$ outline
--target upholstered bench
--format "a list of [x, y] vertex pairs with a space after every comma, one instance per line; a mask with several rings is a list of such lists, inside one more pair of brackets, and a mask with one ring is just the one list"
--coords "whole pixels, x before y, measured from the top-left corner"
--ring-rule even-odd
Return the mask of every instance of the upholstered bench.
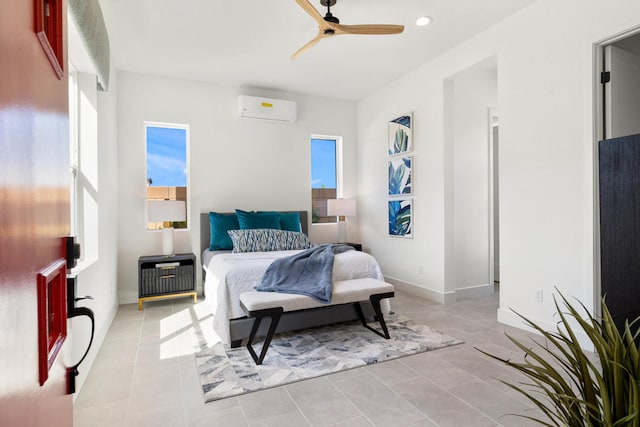
[[[364, 278], [334, 282], [331, 303], [325, 304], [305, 295], [271, 292], [263, 292], [257, 291], [245, 292], [240, 295], [240, 303], [249, 318], [255, 318], [247, 343], [247, 348], [253, 359], [257, 365], [261, 365], [280, 320], [282, 313], [287, 312], [312, 309], [343, 304], [352, 304], [363, 326], [386, 339], [390, 338], [383, 314], [380, 308], [380, 300], [394, 296], [394, 287], [386, 282], [371, 278]], [[252, 344], [261, 322], [264, 317], [271, 317], [271, 322], [259, 357], [253, 349]], [[369, 301], [373, 308], [376, 318], [380, 325], [382, 333], [368, 325], [360, 305], [363, 301]]]

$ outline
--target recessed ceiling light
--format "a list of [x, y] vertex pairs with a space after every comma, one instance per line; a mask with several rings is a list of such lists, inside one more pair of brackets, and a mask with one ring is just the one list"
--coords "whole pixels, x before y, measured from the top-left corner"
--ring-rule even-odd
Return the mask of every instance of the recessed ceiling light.
[[416, 21], [416, 25], [419, 26], [425, 26], [432, 22], [433, 20], [433, 18], [429, 16], [422, 16]]

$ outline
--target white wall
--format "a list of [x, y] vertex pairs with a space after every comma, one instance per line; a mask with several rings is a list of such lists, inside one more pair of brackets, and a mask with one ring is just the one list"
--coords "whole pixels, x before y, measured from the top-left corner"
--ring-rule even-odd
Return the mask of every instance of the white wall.
[[[144, 214], [146, 193], [144, 121], [190, 124], [190, 230], [176, 230], [176, 252], [193, 252], [199, 257], [199, 213], [211, 210], [225, 212], [236, 209], [285, 210], [310, 210], [310, 134], [343, 136], [344, 197], [355, 197], [357, 188], [356, 103], [248, 88], [227, 87], [190, 81], [162, 78], [125, 72], [118, 72], [118, 174], [119, 184], [118, 219], [118, 278], [120, 303], [137, 302], [137, 261], [139, 256], [159, 253], [161, 246], [160, 233], [146, 231]], [[265, 96], [296, 101], [298, 106], [298, 121], [292, 125], [262, 122], [236, 118], [237, 94]], [[310, 230], [310, 236], [314, 242], [332, 241], [337, 232], [334, 225], [317, 225]], [[351, 225], [349, 238], [357, 240], [357, 226]], [[200, 267], [197, 282], [200, 288]]]
[[[77, 286], [78, 296], [90, 295], [95, 299], [78, 302], [78, 306], [85, 306], [93, 309], [95, 320], [95, 336], [91, 350], [80, 367], [76, 385], [76, 397], [81, 389], [97, 355], [118, 308], [117, 281], [117, 236], [114, 232], [117, 228], [118, 179], [117, 172], [117, 116], [116, 109], [117, 83], [114, 69], [112, 69], [109, 92], [97, 92], [95, 76], [82, 76], [83, 91], [97, 111], [97, 128], [93, 131], [98, 143], [93, 146], [98, 150], [92, 152], [88, 161], [89, 153], [84, 153], [84, 160], [92, 163], [88, 173], [92, 174], [91, 200], [95, 202], [95, 216], [89, 216], [85, 224], [87, 244], [96, 248], [87, 258], [87, 262], [79, 264], [80, 270], [77, 277]], [[90, 322], [85, 316], [72, 319], [72, 362], [77, 363], [84, 352], [90, 336]], [[87, 250], [86, 243], [82, 250]]]
[[[361, 100], [358, 105], [360, 208], [361, 235], [363, 242], [379, 260], [386, 275], [412, 288], [415, 292], [445, 301], [445, 222], [444, 79], [488, 57], [496, 56], [498, 64], [498, 106], [500, 113], [500, 233], [501, 285], [499, 321], [522, 325], [510, 312], [512, 308], [552, 328], [554, 324], [552, 294], [555, 285], [564, 293], [581, 299], [589, 308], [593, 308], [594, 290], [593, 105], [594, 94], [593, 43], [640, 24], [640, 2], [629, 0], [612, 1], [540, 0], [538, 2]], [[390, 239], [386, 234], [386, 202], [384, 173], [386, 125], [388, 119], [406, 111], [414, 111], [415, 169], [415, 231], [413, 240]], [[540, 288], [544, 291], [544, 301], [536, 304], [535, 295]], [[423, 274], [419, 274], [418, 265], [424, 265]]]

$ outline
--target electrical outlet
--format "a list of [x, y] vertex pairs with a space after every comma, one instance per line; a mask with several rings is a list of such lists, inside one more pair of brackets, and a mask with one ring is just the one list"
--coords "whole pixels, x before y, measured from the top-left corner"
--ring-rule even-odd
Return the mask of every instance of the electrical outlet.
[[536, 301], [540, 303], [544, 302], [543, 301], [543, 289], [538, 289], [536, 292]]

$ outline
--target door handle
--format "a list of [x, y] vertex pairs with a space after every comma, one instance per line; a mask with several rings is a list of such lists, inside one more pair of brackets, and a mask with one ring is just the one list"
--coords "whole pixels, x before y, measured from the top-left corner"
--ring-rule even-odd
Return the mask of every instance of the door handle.
[[[75, 379], [79, 374], [78, 367], [85, 359], [91, 347], [94, 338], [95, 326], [94, 312], [87, 307], [74, 307], [72, 311], [68, 315], [68, 319], [81, 316], [87, 316], [91, 322], [91, 333], [88, 345], [81, 359], [74, 365], [68, 368], [67, 367], [68, 385], [68, 393], [71, 394], [75, 393]], [[91, 297], [81, 297], [76, 299], [76, 301], [80, 299], [94, 299]]]

